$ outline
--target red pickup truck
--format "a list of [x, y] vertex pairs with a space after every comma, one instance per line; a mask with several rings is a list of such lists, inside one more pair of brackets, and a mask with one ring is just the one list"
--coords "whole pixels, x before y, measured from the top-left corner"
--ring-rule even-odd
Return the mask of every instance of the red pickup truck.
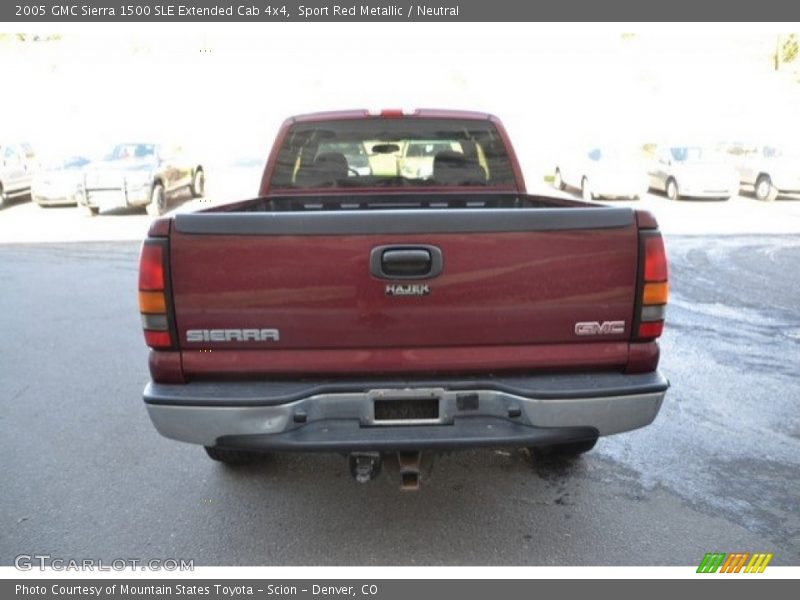
[[[152, 378], [143, 395], [153, 425], [166, 437], [203, 445], [211, 458], [228, 463], [246, 462], [270, 451], [330, 451], [349, 455], [351, 472], [360, 482], [374, 478], [386, 453], [398, 455], [403, 488], [417, 488], [421, 452], [478, 447], [525, 446], [535, 453], [579, 454], [592, 448], [599, 437], [649, 425], [658, 413], [669, 382], [656, 370], [668, 292], [666, 252], [654, 218], [645, 211], [527, 194], [521, 171], [503, 125], [494, 115], [421, 109], [412, 113], [390, 110], [321, 113], [290, 118], [281, 127], [266, 165], [257, 198], [154, 221], [140, 253], [139, 301]], [[414, 149], [414, 168], [404, 168], [405, 147], [412, 142], [425, 148]]]

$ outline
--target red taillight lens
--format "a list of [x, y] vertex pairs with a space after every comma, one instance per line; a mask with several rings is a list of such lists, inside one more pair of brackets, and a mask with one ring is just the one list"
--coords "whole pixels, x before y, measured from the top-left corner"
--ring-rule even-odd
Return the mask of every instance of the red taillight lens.
[[643, 338], [656, 338], [662, 335], [664, 322], [662, 319], [661, 321], [645, 322], [641, 322], [638, 329], [638, 337]]
[[148, 239], [142, 246], [140, 257], [139, 284], [139, 303], [145, 339], [148, 346], [155, 349], [167, 349], [172, 348], [171, 321], [167, 296], [165, 270], [166, 248], [167, 241]]
[[152, 348], [157, 349], [167, 349], [172, 346], [171, 337], [168, 331], [159, 331], [145, 330], [144, 333], [146, 344]]
[[644, 277], [645, 282], [655, 282], [666, 281], [668, 278], [666, 253], [661, 234], [649, 235], [645, 240], [645, 254]]
[[639, 340], [652, 340], [662, 335], [668, 294], [668, 270], [666, 253], [662, 236], [656, 231], [644, 231], [642, 235], [642, 249], [644, 260], [639, 303], [638, 326], [635, 333]]
[[159, 243], [151, 243], [145, 242], [141, 248], [139, 275], [139, 290], [145, 291], [156, 290], [163, 290], [165, 286], [164, 269], [164, 254], [162, 245]]

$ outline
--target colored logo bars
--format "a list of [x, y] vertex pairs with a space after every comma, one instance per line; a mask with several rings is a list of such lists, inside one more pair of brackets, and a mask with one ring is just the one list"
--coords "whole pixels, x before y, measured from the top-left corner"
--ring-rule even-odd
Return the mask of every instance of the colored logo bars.
[[773, 556], [773, 553], [744, 553], [707, 553], [704, 557], [697, 569], [696, 573], [737, 573], [741, 572], [746, 573], [763, 573]]

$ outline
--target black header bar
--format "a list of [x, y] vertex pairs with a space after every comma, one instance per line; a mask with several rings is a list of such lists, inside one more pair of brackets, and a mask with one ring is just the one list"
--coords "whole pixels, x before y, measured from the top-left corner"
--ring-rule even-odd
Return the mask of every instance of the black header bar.
[[800, 20], [800, 4], [783, 0], [762, 0], [758, 2], [702, 0], [560, 0], [554, 2], [515, 0], [433, 0], [421, 3], [416, 0], [284, 0], [254, 0], [250, 1], [202, 0], [157, 1], [89, 0], [70, 2], [63, 0], [13, 0], [0, 3], [0, 20], [12, 23], [115, 22], [325, 22], [552, 22], [772, 22]]

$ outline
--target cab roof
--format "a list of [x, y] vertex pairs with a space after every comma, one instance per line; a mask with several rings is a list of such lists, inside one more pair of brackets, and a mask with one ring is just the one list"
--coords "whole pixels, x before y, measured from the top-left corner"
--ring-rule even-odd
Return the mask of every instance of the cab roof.
[[404, 111], [400, 109], [384, 109], [378, 110], [355, 109], [351, 110], [329, 111], [302, 114], [291, 117], [288, 121], [293, 122], [306, 122], [379, 118], [406, 118], [410, 117], [473, 120], [496, 120], [494, 116], [488, 113], [470, 111], [443, 109], [417, 109], [410, 111]]

